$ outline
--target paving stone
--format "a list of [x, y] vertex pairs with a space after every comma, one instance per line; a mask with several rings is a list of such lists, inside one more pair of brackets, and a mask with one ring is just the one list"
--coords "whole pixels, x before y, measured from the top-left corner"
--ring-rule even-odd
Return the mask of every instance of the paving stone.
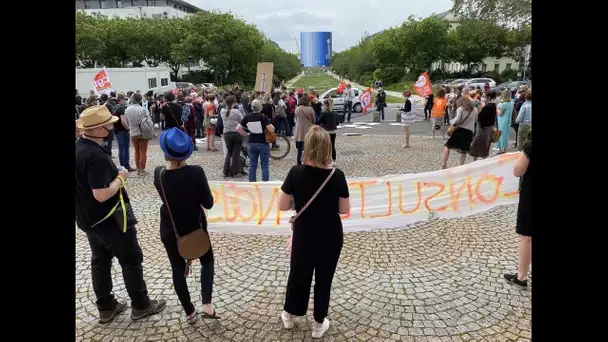
[[[530, 339], [531, 291], [513, 288], [502, 279], [502, 273], [514, 271], [517, 267], [518, 239], [514, 231], [517, 206], [507, 205], [463, 218], [446, 220], [434, 217], [402, 228], [344, 234], [344, 245], [333, 283], [328, 317], [332, 323], [325, 341], [397, 341], [493, 341]], [[218, 321], [200, 320], [193, 326], [189, 325], [173, 290], [171, 269], [159, 236], [159, 209], [161, 202], [152, 182], [152, 176], [138, 177], [131, 174], [126, 185], [138, 220], [138, 237], [144, 256], [144, 273], [151, 298], [167, 298], [168, 305], [164, 312], [133, 323], [127, 310], [108, 325], [98, 325], [94, 294], [90, 277], [90, 252], [86, 236], [76, 229], [76, 341], [311, 341], [312, 291], [307, 317], [296, 318], [296, 328], [292, 331], [283, 330], [280, 320], [290, 263], [284, 252], [286, 236], [229, 234], [217, 232], [210, 233], [216, 259], [213, 300], [222, 319]], [[337, 136], [338, 165], [350, 178], [437, 170], [444, 140], [411, 136], [412, 149], [400, 149], [401, 137], [364, 135], [357, 137]], [[187, 162], [203, 166], [209, 180], [222, 180], [223, 153], [201, 149]], [[271, 180], [282, 180], [295, 162], [295, 148], [284, 160], [271, 160]], [[129, 302], [118, 262], [114, 259], [112, 275], [115, 294], [120, 301]], [[192, 274], [187, 280], [193, 301], [200, 311], [200, 266], [195, 264]], [[149, 146], [148, 170], [166, 163], [156, 143]], [[452, 154], [448, 165], [457, 165], [458, 155]]]

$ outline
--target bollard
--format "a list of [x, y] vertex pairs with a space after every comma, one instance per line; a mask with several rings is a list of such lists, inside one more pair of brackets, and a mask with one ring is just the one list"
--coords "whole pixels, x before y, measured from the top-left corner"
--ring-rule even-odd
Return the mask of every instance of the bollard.
[[376, 110], [373, 113], [373, 122], [380, 122], [381, 120], [381, 115], [380, 111]]
[[400, 123], [401, 121], [401, 110], [399, 109], [401, 109], [400, 107], [396, 114], [396, 117], [395, 122]]

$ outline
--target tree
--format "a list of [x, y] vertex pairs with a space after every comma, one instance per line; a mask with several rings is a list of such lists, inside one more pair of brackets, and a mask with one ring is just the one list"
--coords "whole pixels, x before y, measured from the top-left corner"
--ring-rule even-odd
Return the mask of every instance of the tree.
[[93, 67], [96, 61], [100, 60], [102, 58], [105, 48], [105, 44], [99, 23], [104, 18], [99, 16], [90, 16], [81, 11], [76, 12], [76, 33], [75, 37], [76, 53], [76, 65], [82, 65], [86, 67]]
[[458, 26], [450, 32], [449, 38], [451, 46], [449, 50], [452, 54], [451, 58], [460, 63], [467, 66], [469, 73], [472, 71], [472, 67], [478, 65], [487, 57], [494, 57], [499, 58], [506, 55], [509, 48], [507, 37], [508, 30], [492, 22], [477, 20], [466, 20], [461, 22]]
[[144, 62], [153, 67], [163, 64], [169, 65], [176, 76], [182, 65], [193, 59], [198, 60], [203, 59], [208, 67], [215, 73], [217, 79], [244, 84], [253, 84], [256, 74], [257, 62], [270, 61], [275, 64], [275, 75], [282, 79], [288, 79], [298, 74], [301, 69], [298, 59], [295, 55], [287, 53], [261, 33], [255, 26], [248, 24], [229, 13], [207, 12], [197, 13], [184, 18], [158, 19], [143, 18], [139, 19], [112, 19], [99, 15], [87, 15], [82, 11], [76, 13], [76, 66], [93, 67], [96, 62], [109, 67], [124, 67], [128, 65], [139, 66]]
[[453, 11], [456, 16], [465, 20], [485, 20], [505, 24], [513, 24], [520, 26], [531, 24], [532, 20], [532, 11], [531, 4], [532, 0], [453, 0]]

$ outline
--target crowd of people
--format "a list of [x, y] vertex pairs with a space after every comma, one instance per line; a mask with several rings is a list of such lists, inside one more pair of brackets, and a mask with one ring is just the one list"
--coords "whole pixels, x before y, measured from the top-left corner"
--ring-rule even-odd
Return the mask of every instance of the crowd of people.
[[[319, 100], [312, 87], [307, 94], [277, 89], [270, 94], [256, 93], [246, 94], [239, 89], [216, 93], [180, 92], [157, 95], [132, 92], [89, 97], [84, 105], [76, 105], [76, 223], [87, 236], [91, 250], [91, 271], [100, 324], [109, 323], [121, 312], [127, 309], [127, 304], [119, 302], [112, 293], [111, 261], [116, 256], [121, 266], [126, 289], [131, 301], [131, 319], [136, 320], [161, 312], [166, 306], [166, 300], [150, 300], [143, 274], [143, 255], [137, 237], [137, 221], [126, 187], [130, 171], [145, 175], [148, 141], [154, 137], [154, 124], [163, 128], [158, 140], [167, 164], [156, 168], [153, 173], [153, 182], [161, 201], [159, 234], [170, 264], [174, 288], [189, 323], [194, 323], [200, 315], [190, 295], [186, 281], [193, 260], [199, 259], [201, 266], [200, 282], [202, 297], [201, 318], [220, 319], [212, 300], [214, 281], [214, 253], [208, 233], [205, 211], [212, 208], [214, 200], [203, 166], [186, 163], [196, 150], [196, 139], [205, 135], [207, 151], [216, 152], [215, 137], [221, 140], [225, 156], [223, 171], [226, 178], [244, 174], [238, 155], [246, 139], [250, 159], [249, 180], [256, 181], [257, 164], [259, 159], [263, 181], [269, 181], [269, 155], [272, 143], [267, 137], [276, 131], [295, 138], [298, 163], [289, 171], [282, 185], [278, 204], [280, 210], [297, 212], [290, 220], [292, 227], [290, 267], [283, 310], [280, 316], [285, 329], [294, 329], [294, 317], [306, 315], [313, 274], [315, 278], [312, 338], [321, 338], [329, 328], [328, 311], [331, 287], [343, 244], [343, 229], [340, 215], [350, 212], [349, 190], [345, 174], [335, 166], [336, 156], [335, 144], [337, 121], [330, 99]], [[505, 153], [511, 123], [519, 124], [519, 144], [524, 150], [513, 172], [520, 178], [520, 199], [516, 231], [520, 236], [520, 252], [518, 274], [505, 274], [505, 280], [526, 288], [528, 268], [531, 262], [531, 216], [530, 212], [531, 178], [531, 90], [521, 89], [515, 102], [505, 91], [498, 96], [490, 89], [481, 94], [469, 89], [440, 89], [430, 113], [434, 131], [449, 123], [443, 161], [445, 167], [450, 150], [458, 150], [463, 165], [467, 152], [475, 158], [487, 158], [496, 129], [502, 132], [498, 141], [499, 153]], [[405, 147], [409, 147], [409, 126], [415, 120], [409, 92], [404, 92], [405, 102], [400, 119], [405, 129]], [[185, 256], [185, 244], [194, 234], [207, 247], [193, 258]], [[111, 147], [114, 137], [119, 145], [118, 167], [111, 157]], [[129, 166], [129, 143], [134, 144], [136, 169]]]
[[[118, 119], [114, 125], [114, 131], [104, 139], [103, 147], [111, 157], [114, 139], [118, 142], [119, 165], [139, 175], [148, 175], [146, 168], [147, 161], [148, 141], [156, 137], [154, 126], [160, 127], [162, 131], [176, 127], [181, 129], [191, 138], [195, 152], [197, 149], [196, 139], [204, 138], [207, 152], [219, 152], [217, 144], [220, 144], [225, 158], [223, 173], [224, 177], [233, 177], [248, 176], [249, 181], [255, 182], [259, 164], [262, 175], [262, 181], [268, 181], [270, 177], [269, 162], [271, 149], [279, 148], [276, 142], [267, 143], [267, 132], [284, 135], [293, 139], [297, 150], [297, 163], [301, 164], [304, 136], [312, 125], [319, 124], [331, 133], [333, 163], [336, 159], [335, 137], [338, 121], [331, 98], [321, 100], [312, 86], [306, 94], [303, 89], [289, 91], [283, 86], [268, 93], [254, 91], [247, 93], [236, 84], [231, 90], [178, 89], [162, 94], [154, 94], [151, 90], [142, 96], [139, 91], [96, 95], [92, 92], [84, 103], [76, 90], [75, 120], [79, 118], [81, 113], [88, 108], [102, 104]], [[241, 152], [249, 158], [249, 168], [247, 173], [241, 161]], [[134, 145], [135, 163], [133, 168], [130, 163], [130, 145]], [[76, 137], [80, 136], [81, 132], [77, 128]]]
[[[126, 288], [132, 303], [131, 318], [137, 320], [161, 312], [167, 306], [164, 299], [153, 300], [149, 298], [142, 267], [143, 255], [138, 242], [136, 228], [137, 221], [126, 187], [130, 171], [125, 167], [116, 165], [108, 153], [107, 140], [119, 122], [124, 121], [126, 128], [132, 127], [141, 113], [146, 112], [137, 94], [133, 94], [123, 116], [113, 115], [106, 105], [91, 105], [80, 113], [75, 126], [82, 132], [76, 142], [76, 221], [79, 228], [86, 233], [91, 250], [92, 278], [100, 324], [110, 323], [116, 315], [127, 309], [127, 304], [119, 302], [112, 294], [111, 261], [115, 256], [121, 265]], [[304, 316], [307, 310], [313, 273], [315, 278], [314, 295], [314, 321], [312, 325], [312, 338], [320, 338], [331, 326], [327, 317], [332, 283], [343, 243], [343, 231], [340, 215], [350, 212], [349, 192], [345, 174], [332, 165], [335, 158], [335, 119], [331, 117], [327, 100], [320, 118], [323, 127], [312, 123], [312, 117], [304, 130], [296, 124], [296, 140], [301, 139], [301, 162], [292, 168], [285, 179], [279, 201], [280, 211], [295, 210], [298, 214], [291, 219], [293, 233], [290, 266], [284, 309], [280, 316], [286, 329], [294, 328], [294, 316]], [[207, 228], [207, 221], [204, 209], [211, 209], [214, 201], [204, 169], [200, 166], [187, 164], [195, 149], [192, 137], [179, 123], [179, 117], [175, 116], [177, 123], [165, 119], [165, 128], [159, 136], [159, 144], [167, 162], [167, 166], [159, 166], [154, 171], [154, 184], [162, 203], [160, 210], [160, 239], [166, 251], [171, 268], [174, 288], [189, 323], [195, 323], [199, 313], [191, 298], [186, 281], [193, 260], [199, 259], [201, 266], [200, 284], [202, 295], [201, 317], [207, 319], [220, 319], [212, 302], [214, 271], [214, 255]], [[225, 108], [221, 112], [224, 120], [226, 140], [229, 150], [238, 147], [238, 134], [249, 136], [250, 152], [268, 153], [270, 143], [263, 141], [263, 130], [273, 131], [273, 125], [263, 112], [263, 101], [254, 98], [250, 104], [252, 113], [243, 116], [236, 104], [236, 95], [227, 95]], [[193, 240], [195, 234], [206, 248], [193, 258], [185, 256], [186, 243]], [[315, 115], [307, 103], [309, 95], [303, 95], [295, 112], [307, 111], [306, 116]], [[268, 181], [268, 175], [262, 166], [263, 179]], [[212, 97], [207, 96], [208, 102], [213, 102]], [[326, 237], [319, 241], [320, 234]], [[119, 94], [120, 102], [125, 99]]]
[[[490, 156], [492, 143], [496, 144], [496, 155], [506, 153], [509, 146], [509, 140], [512, 127], [516, 133], [515, 141], [512, 147], [522, 149], [525, 143], [531, 139], [532, 113], [532, 90], [524, 85], [514, 94], [510, 89], [498, 90], [492, 89], [486, 84], [485, 90], [460, 87], [453, 89], [447, 86], [439, 89], [436, 96], [432, 94], [426, 97], [424, 106], [425, 120], [431, 122], [431, 134], [434, 139], [437, 131], [441, 131], [443, 137], [447, 140], [444, 147], [441, 167], [446, 169], [450, 151], [455, 151], [460, 154], [460, 165], [464, 164], [468, 154], [472, 157], [474, 161], [480, 158], [484, 159]], [[405, 103], [400, 110], [405, 142], [402, 147], [406, 148], [410, 147], [409, 140], [410, 133], [409, 128], [415, 120], [415, 114], [411, 100], [411, 92], [404, 91]]]

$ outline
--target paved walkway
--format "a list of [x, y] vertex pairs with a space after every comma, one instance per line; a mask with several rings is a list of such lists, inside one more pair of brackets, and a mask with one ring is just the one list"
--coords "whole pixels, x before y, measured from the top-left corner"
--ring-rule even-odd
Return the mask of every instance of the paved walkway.
[[[516, 288], [502, 280], [502, 273], [516, 271], [518, 240], [514, 230], [516, 206], [502, 206], [479, 215], [449, 220], [433, 218], [405, 228], [346, 234], [342, 253], [333, 284], [329, 315], [332, 325], [324, 341], [530, 341], [531, 291]], [[288, 272], [288, 257], [285, 251], [286, 236], [240, 235], [215, 232], [211, 234], [216, 260], [213, 299], [222, 320], [199, 321], [193, 326], [188, 325], [172, 287], [171, 270], [158, 233], [160, 200], [153, 186], [151, 176], [128, 178], [127, 185], [139, 223], [137, 227], [144, 256], [144, 270], [150, 296], [168, 299], [168, 307], [161, 313], [133, 324], [127, 311], [105, 326], [98, 325], [90, 272], [90, 252], [85, 235], [76, 229], [76, 341], [310, 341], [311, 309], [306, 318], [299, 318], [293, 331], [283, 330], [279, 315], [282, 309]], [[401, 136], [337, 137], [338, 165], [350, 177], [429, 171], [438, 169], [443, 140], [412, 136], [412, 149], [401, 149]], [[221, 152], [201, 151], [196, 152], [190, 162], [204, 166], [210, 180], [221, 180]], [[295, 161], [295, 150], [285, 160], [271, 161], [271, 180], [282, 180]], [[120, 301], [128, 301], [119, 265], [114, 261], [114, 290]], [[193, 299], [201, 309], [198, 264], [188, 282]], [[151, 145], [149, 153], [149, 170], [165, 163], [157, 145]], [[458, 156], [450, 158], [450, 165], [456, 165]]]
[[[364, 86], [346, 79], [343, 80], [343, 81], [352, 85], [350, 86], [356, 87], [361, 89], [365, 89], [370, 86]], [[385, 91], [388, 95], [400, 98], [404, 98], [401, 92], [385, 90]], [[423, 99], [419, 96], [418, 95], [412, 94], [411, 99], [412, 99], [418, 103], [422, 103]], [[328, 73], [329, 75], [334, 77], [339, 80], [340, 80], [339, 76], [338, 76], [334, 74]]]

